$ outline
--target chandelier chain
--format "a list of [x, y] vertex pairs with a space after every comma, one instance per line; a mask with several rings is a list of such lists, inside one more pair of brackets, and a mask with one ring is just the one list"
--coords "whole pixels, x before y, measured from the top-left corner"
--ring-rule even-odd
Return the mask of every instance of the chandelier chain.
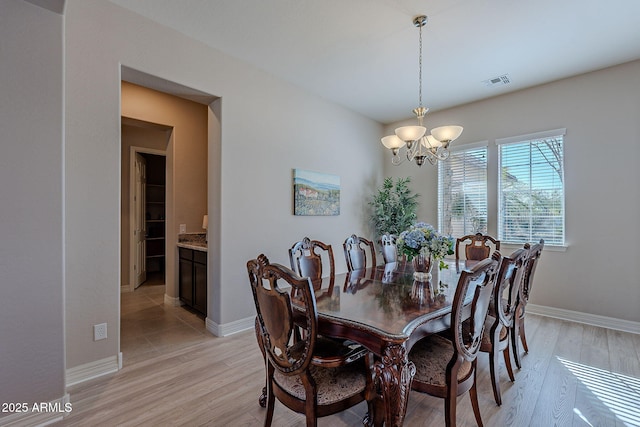
[[423, 107], [422, 100], [422, 48], [423, 44], [422, 43], [422, 24], [420, 24], [419, 27], [419, 107]]

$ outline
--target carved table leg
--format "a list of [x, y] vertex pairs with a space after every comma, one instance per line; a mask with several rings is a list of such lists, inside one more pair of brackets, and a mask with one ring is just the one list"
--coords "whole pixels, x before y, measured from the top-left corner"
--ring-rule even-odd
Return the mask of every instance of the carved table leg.
[[385, 412], [385, 426], [392, 427], [402, 426], [406, 411], [409, 394], [411, 387], [411, 383], [416, 371], [415, 365], [409, 361], [405, 347], [401, 345], [392, 345], [385, 348], [381, 361], [377, 361], [374, 365], [374, 371], [382, 393]]

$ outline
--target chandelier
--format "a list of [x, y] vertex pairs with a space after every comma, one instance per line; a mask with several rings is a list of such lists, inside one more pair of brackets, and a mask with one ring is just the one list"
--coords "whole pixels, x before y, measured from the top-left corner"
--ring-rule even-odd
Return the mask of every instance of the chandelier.
[[427, 16], [421, 15], [413, 18], [413, 24], [419, 28], [419, 106], [413, 110], [418, 120], [418, 126], [403, 126], [395, 129], [395, 134], [383, 137], [381, 141], [384, 146], [392, 151], [392, 164], [398, 165], [405, 161], [399, 154], [401, 148], [406, 145], [406, 160], [415, 161], [418, 166], [422, 166], [426, 158], [432, 165], [445, 160], [450, 156], [448, 148], [451, 142], [458, 138], [463, 130], [463, 126], [451, 125], [432, 128], [430, 134], [426, 134], [427, 129], [423, 125], [423, 120], [429, 109], [422, 105], [422, 28], [427, 24]]

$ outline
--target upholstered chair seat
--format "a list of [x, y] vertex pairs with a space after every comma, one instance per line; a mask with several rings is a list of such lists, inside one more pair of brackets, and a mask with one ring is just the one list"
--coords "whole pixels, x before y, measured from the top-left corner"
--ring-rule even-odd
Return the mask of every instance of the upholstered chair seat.
[[[447, 366], [455, 353], [450, 341], [438, 335], [433, 335], [418, 342], [412, 349], [409, 357], [416, 367], [416, 373], [413, 380], [431, 386], [435, 389], [441, 388], [441, 396], [444, 397], [447, 391], [446, 370]], [[460, 367], [458, 373], [458, 382], [464, 381], [472, 372], [472, 363], [465, 360]], [[435, 394], [433, 389], [429, 394]]]
[[[323, 368], [315, 366], [310, 366], [310, 372], [316, 384], [317, 390], [317, 404], [320, 406], [326, 406], [341, 402], [357, 396], [363, 393], [367, 385], [366, 380], [367, 370], [362, 358], [358, 363], [334, 368]], [[274, 374], [274, 380], [282, 390], [299, 400], [306, 400], [305, 391], [304, 386], [299, 376], [287, 376], [276, 370]]]

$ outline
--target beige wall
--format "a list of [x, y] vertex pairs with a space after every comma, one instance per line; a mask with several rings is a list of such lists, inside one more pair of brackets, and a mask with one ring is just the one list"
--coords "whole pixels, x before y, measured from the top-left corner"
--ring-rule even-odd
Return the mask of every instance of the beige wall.
[[[0, 281], [2, 292], [0, 299], [0, 402], [5, 403], [52, 401], [64, 397], [64, 319], [63, 184], [63, 37], [64, 25], [62, 16], [19, 0], [3, 0], [0, 4], [0, 89], [3, 100], [0, 104], [0, 183]], [[11, 414], [3, 411], [0, 415], [0, 424]]]
[[[489, 217], [488, 232], [497, 235], [497, 155], [495, 139], [566, 127], [565, 145], [566, 227], [567, 252], [544, 251], [539, 266], [530, 303], [551, 308], [640, 322], [640, 289], [635, 268], [640, 255], [637, 243], [640, 239], [640, 192], [638, 188], [640, 175], [640, 60], [630, 63], [435, 113], [427, 116], [426, 125], [430, 128], [450, 123], [462, 124], [466, 129], [455, 145], [489, 140], [488, 166], [489, 170], [488, 195]], [[414, 165], [390, 166], [388, 158], [384, 171], [398, 175], [408, 174], [414, 177], [414, 188], [422, 194], [420, 218], [437, 224], [437, 168], [426, 165], [420, 170]], [[392, 132], [396, 126], [392, 125], [386, 130]]]
[[180, 224], [186, 224], [186, 232], [202, 232], [202, 217], [207, 212], [208, 128], [208, 106], [126, 82], [122, 82], [121, 88], [122, 116], [161, 125], [172, 129], [168, 143], [165, 147], [167, 151], [167, 205], [166, 268], [167, 295], [173, 298], [178, 297], [177, 286], [176, 252], [175, 247]]
[[[66, 41], [66, 197], [65, 201], [66, 221], [74, 226], [66, 232], [67, 297], [66, 302], [67, 367], [71, 368], [117, 355], [119, 347], [116, 336], [94, 343], [90, 331], [93, 324], [107, 322], [111, 332], [119, 329], [120, 255], [120, 68], [124, 66], [219, 97], [207, 114], [220, 139], [209, 136], [209, 177], [208, 196], [210, 225], [217, 223], [218, 230], [209, 240], [210, 320], [221, 326], [253, 317], [253, 307], [246, 274], [246, 261], [264, 251], [274, 262], [288, 263], [287, 250], [293, 242], [308, 234], [339, 247], [347, 235], [366, 232], [366, 198], [381, 179], [382, 152], [371, 148], [377, 145], [382, 128], [378, 123], [304, 92], [297, 88], [108, 2], [93, 0], [69, 0], [65, 9]], [[302, 168], [340, 175], [342, 186], [341, 216], [333, 217], [296, 217], [292, 215], [292, 168]], [[200, 226], [202, 212], [198, 212], [195, 219], [179, 218], [196, 227]], [[336, 257], [338, 270], [346, 270], [343, 257]], [[102, 226], [96, 230], [96, 217]], [[181, 138], [175, 130], [172, 138]]]

